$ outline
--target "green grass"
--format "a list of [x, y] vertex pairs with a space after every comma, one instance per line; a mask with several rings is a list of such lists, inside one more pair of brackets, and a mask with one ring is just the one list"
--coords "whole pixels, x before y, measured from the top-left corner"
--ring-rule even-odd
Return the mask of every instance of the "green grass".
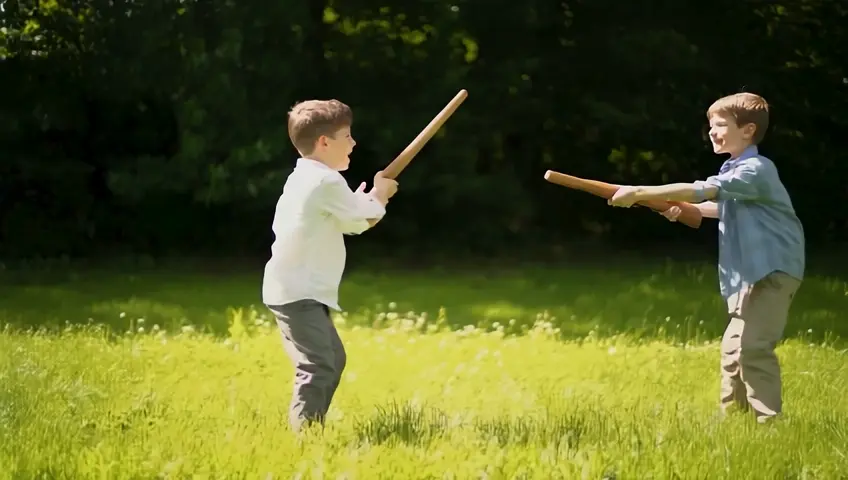
[[717, 295], [713, 267], [646, 263], [612, 268], [541, 268], [372, 272], [353, 272], [346, 279], [341, 301], [351, 312], [338, 319], [350, 361], [323, 434], [298, 439], [286, 427], [292, 370], [270, 318], [258, 304], [260, 270], [220, 272], [170, 268], [119, 273], [103, 270], [51, 273], [5, 273], [0, 301], [0, 409], [0, 478], [357, 478], [686, 478], [845, 478], [848, 467], [848, 356], [840, 339], [848, 325], [848, 285], [839, 279], [809, 278], [799, 295], [788, 330], [791, 337], [778, 348], [784, 366], [786, 416], [774, 425], [760, 426], [744, 415], [715, 421], [718, 382], [718, 336], [725, 320]]

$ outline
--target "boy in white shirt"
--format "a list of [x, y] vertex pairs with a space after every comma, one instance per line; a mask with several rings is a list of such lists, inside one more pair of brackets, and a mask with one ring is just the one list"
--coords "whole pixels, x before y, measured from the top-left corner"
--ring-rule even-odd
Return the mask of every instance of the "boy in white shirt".
[[351, 135], [352, 113], [348, 106], [336, 100], [311, 100], [294, 105], [288, 116], [289, 137], [300, 155], [295, 168], [288, 178], [277, 204], [272, 228], [275, 235], [270, 259], [266, 264], [262, 287], [263, 303], [274, 313], [282, 335], [284, 347], [296, 370], [289, 421], [296, 432], [313, 421], [322, 424], [346, 364], [346, 353], [329, 313], [330, 308], [339, 311], [338, 290], [345, 264], [346, 254], [343, 235], [361, 233], [374, 226], [386, 213], [385, 206], [397, 190], [397, 183], [377, 173], [372, 191], [365, 193], [365, 182], [354, 193], [340, 173], [349, 167], [349, 155], [356, 144]]

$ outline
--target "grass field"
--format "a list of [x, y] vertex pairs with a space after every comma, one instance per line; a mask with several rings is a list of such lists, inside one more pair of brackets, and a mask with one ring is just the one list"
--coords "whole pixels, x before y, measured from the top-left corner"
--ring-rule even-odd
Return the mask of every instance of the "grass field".
[[607, 268], [536, 266], [508, 269], [354, 272], [346, 278], [341, 301], [350, 313], [337, 318], [350, 358], [324, 434], [296, 438], [286, 427], [292, 369], [282, 350], [278, 332], [258, 304], [259, 270], [218, 272], [168, 267], [121, 272], [98, 270], [3, 274], [0, 300], [0, 440], [0, 478], [414, 478], [627, 478], [733, 479], [848, 478], [848, 355], [841, 339], [848, 329], [848, 283], [834, 278], [810, 277], [799, 295], [787, 332], [790, 337], [778, 350], [784, 365], [786, 416], [774, 425], [760, 426], [742, 415], [718, 423], [715, 416], [718, 374], [718, 339], [725, 320], [716, 291], [714, 267], [646, 263]]

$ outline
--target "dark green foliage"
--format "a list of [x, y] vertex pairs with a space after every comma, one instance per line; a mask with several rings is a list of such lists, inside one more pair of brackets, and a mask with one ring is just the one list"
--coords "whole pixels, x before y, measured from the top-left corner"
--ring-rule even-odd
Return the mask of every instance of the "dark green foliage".
[[398, 249], [490, 253], [523, 245], [556, 245], [578, 238], [636, 236], [641, 240], [716, 241], [712, 223], [696, 233], [645, 211], [624, 212], [606, 207], [603, 201], [543, 182], [546, 168], [618, 182], [647, 183], [696, 180], [714, 173], [723, 159], [713, 155], [703, 137], [706, 108], [716, 97], [745, 89], [763, 94], [772, 105], [772, 128], [762, 150], [776, 161], [803, 220], [812, 246], [846, 238], [848, 215], [841, 207], [848, 172], [844, 133], [848, 127], [847, 10], [843, 3], [808, 0], [782, 5], [771, 2], [718, 0], [711, 4], [664, 1], [635, 2], [472, 1], [439, 2], [307, 1], [83, 1], [6, 1], [0, 23], [0, 255], [6, 258], [123, 253], [159, 255], [171, 253], [263, 254], [268, 249], [273, 205], [296, 155], [286, 136], [286, 111], [297, 99], [337, 97], [354, 106], [357, 147], [348, 177], [353, 187], [390, 162], [461, 87], [469, 90], [470, 98], [400, 178], [401, 190], [384, 224], [359, 242]]

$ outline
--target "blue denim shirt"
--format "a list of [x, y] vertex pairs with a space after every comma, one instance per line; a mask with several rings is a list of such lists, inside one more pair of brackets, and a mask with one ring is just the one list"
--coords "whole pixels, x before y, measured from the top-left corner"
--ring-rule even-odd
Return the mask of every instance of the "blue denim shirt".
[[718, 190], [716, 201], [718, 208], [719, 252], [718, 270], [721, 294], [725, 299], [739, 291], [744, 284], [753, 284], [774, 271], [781, 271], [799, 280], [803, 279], [805, 268], [805, 238], [802, 224], [796, 214], [788, 193], [781, 181], [776, 167], [771, 160], [759, 154], [756, 146], [750, 146], [738, 157], [730, 159], [723, 164], [718, 174], [695, 184], [716, 186]]

